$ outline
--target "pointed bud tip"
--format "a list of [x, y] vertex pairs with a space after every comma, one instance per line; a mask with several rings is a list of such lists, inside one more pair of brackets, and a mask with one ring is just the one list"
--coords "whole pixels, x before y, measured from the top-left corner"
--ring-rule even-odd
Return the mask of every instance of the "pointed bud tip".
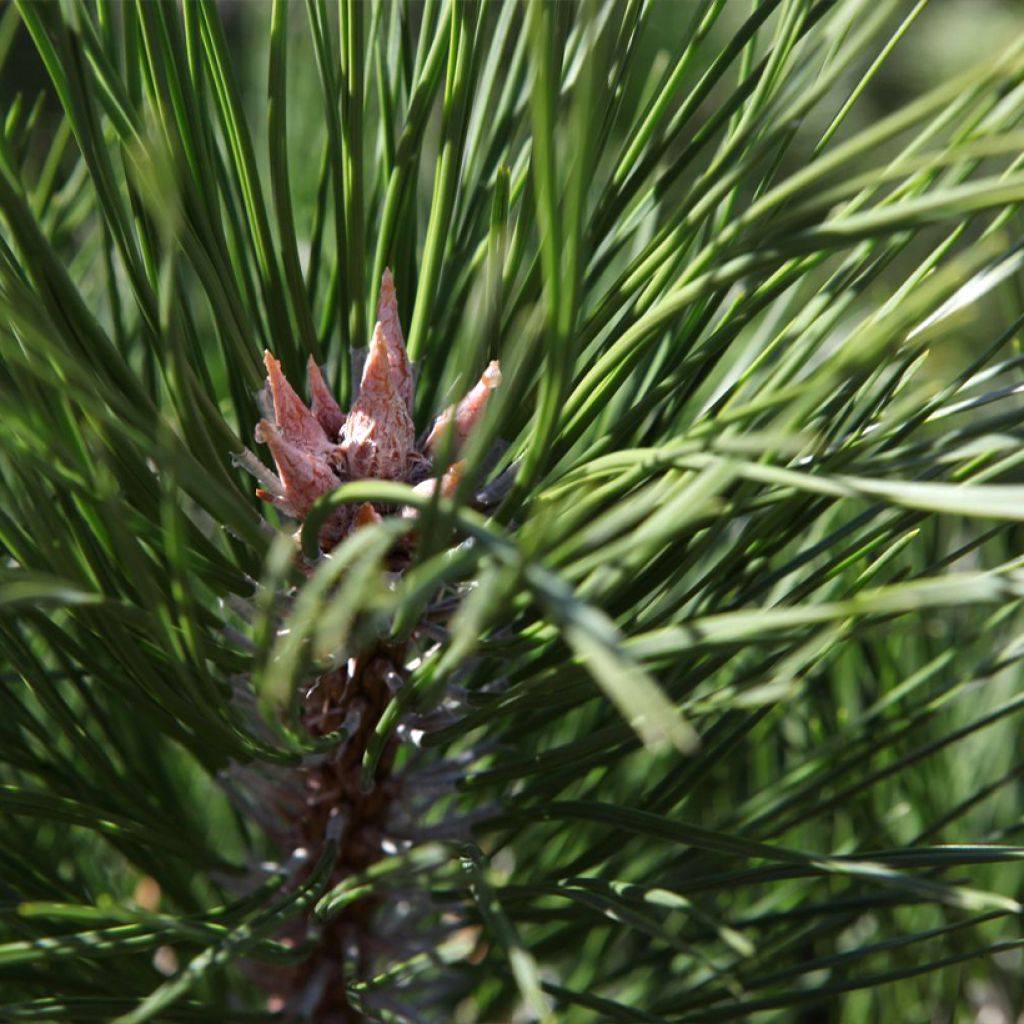
[[312, 412], [330, 441], [335, 442], [344, 422], [345, 415], [328, 388], [319, 365], [311, 353], [307, 361], [307, 388], [310, 396]]
[[258, 422], [254, 430], [254, 435], [255, 439], [258, 443], [265, 444], [269, 443], [268, 438], [271, 436], [280, 436], [280, 431], [276, 425], [266, 418], [262, 418]]
[[[369, 348], [363, 370], [364, 381], [367, 376], [370, 364], [380, 362], [384, 365], [389, 365], [387, 342], [382, 322], [377, 320], [374, 327]], [[390, 380], [390, 370], [388, 375]]]

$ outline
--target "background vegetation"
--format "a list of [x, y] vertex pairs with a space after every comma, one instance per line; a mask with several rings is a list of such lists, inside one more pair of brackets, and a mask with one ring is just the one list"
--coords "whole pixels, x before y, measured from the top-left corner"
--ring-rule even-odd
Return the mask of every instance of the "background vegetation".
[[[1021, 756], [1021, 379], [1024, 30], [1014, 6], [873, 0], [558, 4], [112, 4], [8, 4], [0, 15], [4, 117], [0, 148], [0, 653], [0, 1018], [15, 1020], [258, 1020], [270, 1016], [258, 975], [302, 957], [357, 898], [381, 897], [373, 962], [349, 987], [354, 1019], [636, 1021], [1013, 1019], [1024, 1003]], [[410, 351], [419, 364], [418, 428], [497, 356], [506, 374], [460, 501], [425, 508], [415, 564], [397, 580], [383, 575], [394, 523], [361, 530], [307, 579], [294, 571], [294, 542], [231, 459], [252, 441], [265, 346], [295, 379], [312, 353], [345, 403], [353, 391], [348, 350], [365, 346], [383, 266], [394, 268]], [[379, 861], [365, 876], [329, 881], [343, 832], [301, 851], [273, 848], [298, 771], [345, 740], [314, 741], [299, 722], [299, 695], [324, 666], [380, 641], [409, 641], [409, 659], [361, 765], [368, 782], [389, 736], [399, 736], [403, 797]], [[360, 482], [321, 503], [396, 498], [395, 485]], [[497, 509], [472, 498], [497, 477], [515, 483]]]

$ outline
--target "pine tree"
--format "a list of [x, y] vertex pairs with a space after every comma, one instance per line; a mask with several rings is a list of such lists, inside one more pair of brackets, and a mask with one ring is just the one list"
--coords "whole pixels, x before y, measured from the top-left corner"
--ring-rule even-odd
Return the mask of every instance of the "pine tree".
[[0, 1020], [95, 1021], [712, 1022], [964, 1019], [981, 1005], [1021, 1010], [1021, 663], [1021, 382], [1024, 38], [880, 113], [870, 98], [919, 27], [926, 0], [623, 0], [494, 4], [446, 0], [239, 5], [18, 0], [0, 11], [0, 82], [8, 83], [0, 145], [0, 699]]

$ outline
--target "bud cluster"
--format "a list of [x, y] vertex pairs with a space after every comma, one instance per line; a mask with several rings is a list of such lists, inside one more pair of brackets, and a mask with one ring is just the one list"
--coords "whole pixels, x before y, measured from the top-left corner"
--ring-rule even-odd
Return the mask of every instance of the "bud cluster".
[[[257, 494], [294, 520], [304, 520], [317, 500], [347, 481], [370, 478], [414, 483], [416, 492], [430, 495], [438, 483], [430, 474], [434, 457], [443, 437], [450, 432], [456, 455], [481, 417], [490, 394], [502, 381], [498, 361], [491, 361], [479, 381], [460, 402], [439, 414], [422, 443], [417, 445], [413, 421], [414, 377], [400, 326], [396, 294], [390, 270], [384, 271], [378, 303], [376, 322], [355, 401], [347, 414], [338, 406], [312, 356], [307, 363], [308, 407], [283, 374], [280, 363], [268, 350], [263, 358], [267, 369], [266, 414], [256, 427], [255, 438], [269, 448], [277, 472], [243, 461], [261, 480]], [[382, 510], [369, 502], [357, 507], [336, 509], [321, 529], [320, 546], [328, 551], [354, 528], [381, 520]], [[439, 482], [443, 495], [450, 496], [457, 486], [464, 466], [458, 461], [448, 468]]]

